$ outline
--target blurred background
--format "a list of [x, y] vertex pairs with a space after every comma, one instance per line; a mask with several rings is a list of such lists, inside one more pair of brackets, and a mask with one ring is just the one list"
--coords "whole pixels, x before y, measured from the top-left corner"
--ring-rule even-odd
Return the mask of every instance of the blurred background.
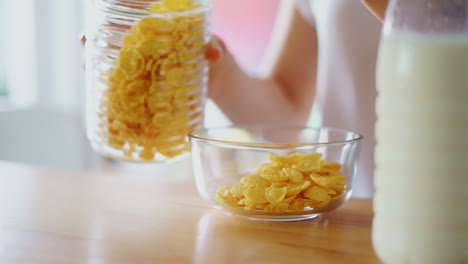
[[[85, 93], [83, 65], [83, 52], [80, 42], [81, 34], [84, 30], [84, 22], [86, 18], [85, 1], [81, 0], [0, 0], [0, 159], [57, 168], [85, 169], [117, 165], [117, 163], [97, 156], [90, 148], [85, 135], [84, 111], [85, 103]], [[281, 28], [281, 19], [275, 20], [276, 17], [286, 17], [293, 1], [269, 0], [213, 0], [213, 10], [212, 31], [226, 41], [228, 47], [245, 70], [258, 75], [263, 75], [271, 63], [262, 59], [266, 50], [278, 49], [276, 44], [269, 41]], [[208, 102], [205, 115], [205, 126], [221, 126], [231, 124], [214, 103]]]

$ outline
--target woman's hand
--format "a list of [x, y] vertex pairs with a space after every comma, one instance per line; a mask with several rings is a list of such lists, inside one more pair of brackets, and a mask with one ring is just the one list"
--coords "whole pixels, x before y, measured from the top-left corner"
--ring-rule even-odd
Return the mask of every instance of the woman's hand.
[[243, 73], [228, 50], [224, 42], [218, 37], [213, 35], [210, 41], [206, 47], [205, 57], [208, 61], [210, 65], [210, 69], [208, 91], [208, 96], [214, 100], [214, 101], [218, 101], [219, 97], [222, 93], [220, 90], [223, 85], [223, 79], [230, 78], [230, 75], [243, 75]]

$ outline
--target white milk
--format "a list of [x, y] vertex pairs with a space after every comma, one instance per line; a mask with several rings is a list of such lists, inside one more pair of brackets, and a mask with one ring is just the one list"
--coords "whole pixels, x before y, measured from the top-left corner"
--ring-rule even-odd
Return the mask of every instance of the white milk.
[[373, 226], [373, 243], [377, 253], [385, 263], [419, 263], [429, 264], [450, 263], [468, 263], [468, 36], [429, 36], [396, 35], [382, 39], [378, 62], [377, 83], [378, 88], [376, 137], [378, 141], [375, 158], [377, 167], [375, 175], [376, 193], [374, 203], [375, 216]]

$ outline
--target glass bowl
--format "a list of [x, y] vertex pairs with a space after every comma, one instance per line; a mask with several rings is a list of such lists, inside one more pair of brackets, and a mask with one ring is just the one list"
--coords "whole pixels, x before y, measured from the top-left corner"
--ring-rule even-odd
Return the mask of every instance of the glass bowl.
[[292, 221], [310, 219], [339, 207], [350, 198], [357, 166], [362, 136], [355, 132], [331, 128], [289, 127], [268, 126], [249, 126], [243, 127], [203, 128], [194, 130], [189, 134], [195, 179], [198, 191], [202, 198], [231, 213], [254, 220], [277, 221]]

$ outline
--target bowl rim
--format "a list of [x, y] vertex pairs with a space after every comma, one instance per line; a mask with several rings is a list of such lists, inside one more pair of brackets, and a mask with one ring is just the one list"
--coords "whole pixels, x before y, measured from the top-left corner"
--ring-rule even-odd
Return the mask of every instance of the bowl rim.
[[[215, 143], [225, 145], [253, 148], [274, 148], [309, 147], [326, 146], [347, 144], [362, 141], [363, 135], [352, 130], [342, 129], [331, 127], [292, 126], [272, 125], [231, 125], [227, 126], [207, 127], [202, 127], [191, 130], [188, 134], [190, 140], [194, 139], [198, 141]], [[270, 143], [248, 142], [228, 140], [216, 139], [196, 135], [195, 133], [202, 131], [232, 129], [283, 129], [292, 130], [290, 129], [301, 130], [308, 129], [317, 131], [324, 130], [352, 133], [356, 136], [351, 139], [326, 142], [308, 143]]]

